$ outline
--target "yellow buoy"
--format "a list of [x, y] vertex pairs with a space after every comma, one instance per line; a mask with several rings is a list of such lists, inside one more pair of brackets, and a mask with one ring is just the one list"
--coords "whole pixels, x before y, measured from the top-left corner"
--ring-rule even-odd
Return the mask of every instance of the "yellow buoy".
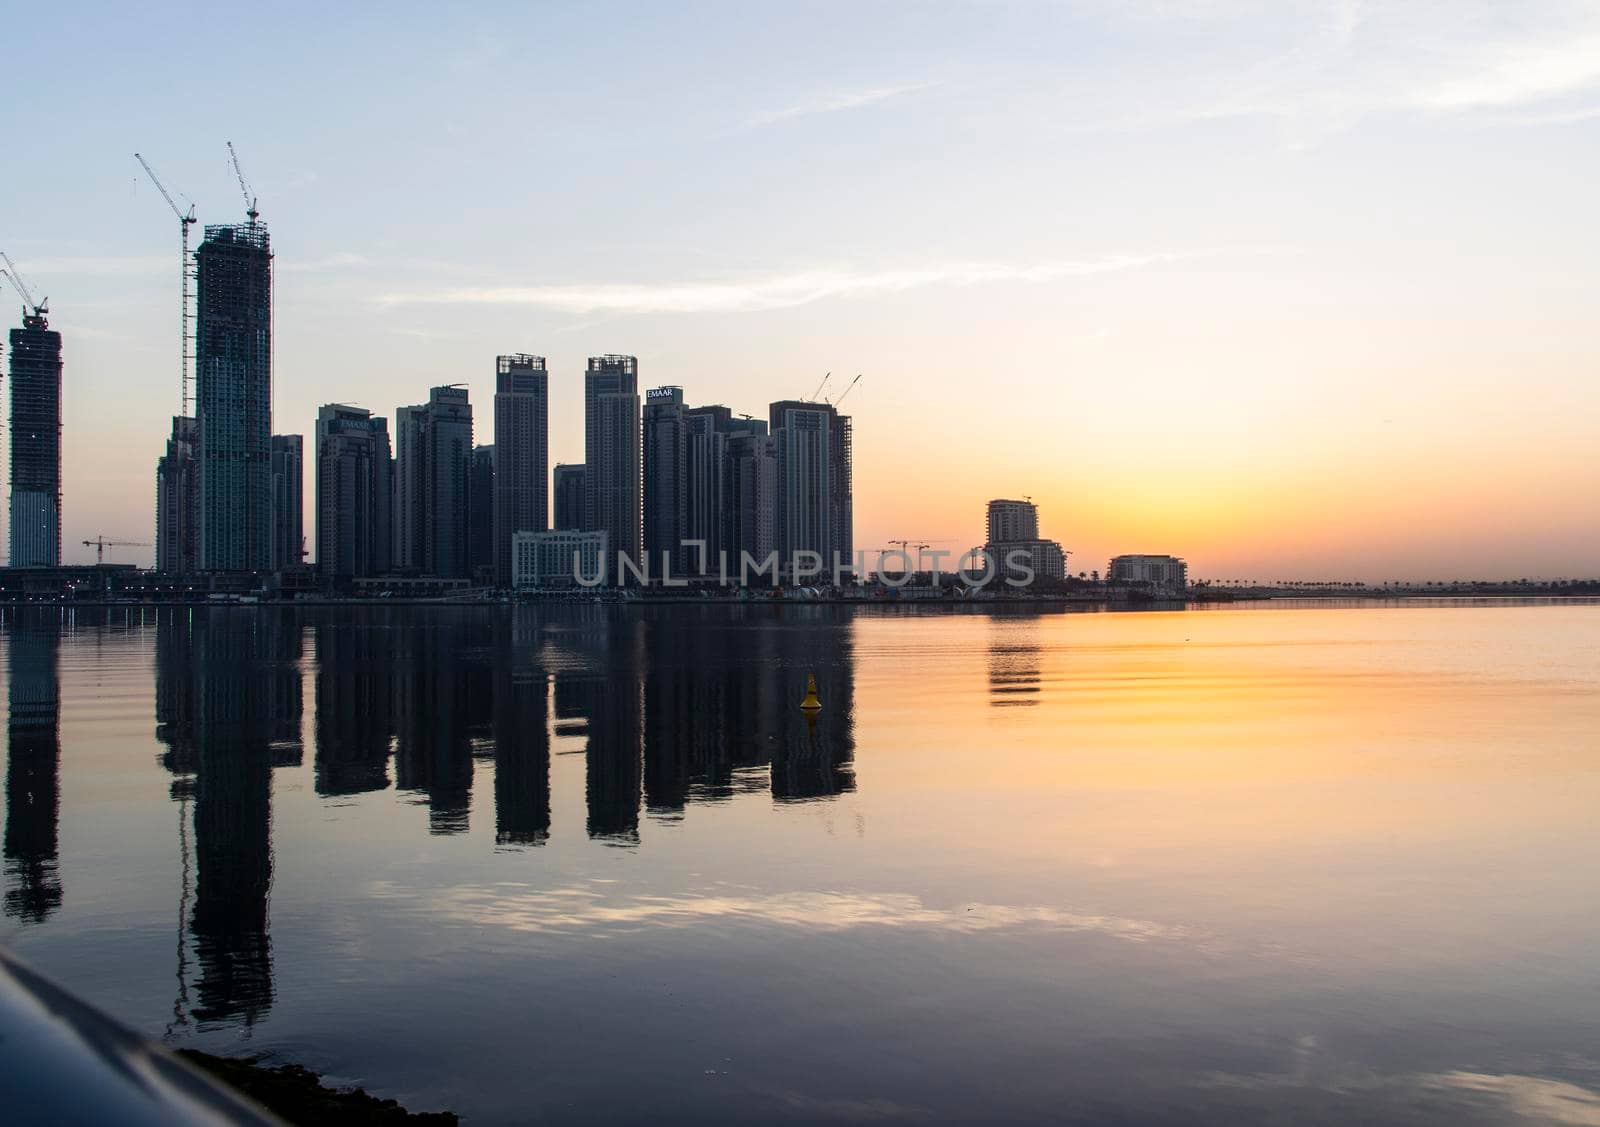
[[823, 706], [818, 696], [816, 682], [814, 674], [808, 674], [806, 693], [800, 707], [805, 710], [819, 710]]

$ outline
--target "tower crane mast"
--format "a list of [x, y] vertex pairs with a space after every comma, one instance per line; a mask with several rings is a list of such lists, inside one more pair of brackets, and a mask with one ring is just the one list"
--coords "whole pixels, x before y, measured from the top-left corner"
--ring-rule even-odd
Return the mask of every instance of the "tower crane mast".
[[190, 203], [187, 213], [181, 209], [142, 155], [136, 152], [135, 157], [180, 222], [180, 280], [181, 313], [180, 318], [180, 407], [182, 416], [189, 416], [191, 339], [190, 326], [190, 284], [192, 270], [189, 247], [189, 228], [197, 222], [194, 205]]

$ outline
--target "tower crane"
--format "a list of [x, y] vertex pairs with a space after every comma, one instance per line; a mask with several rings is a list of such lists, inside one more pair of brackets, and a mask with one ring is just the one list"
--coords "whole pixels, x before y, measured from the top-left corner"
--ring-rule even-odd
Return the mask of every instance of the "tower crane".
[[183, 211], [160, 181], [147, 161], [136, 151], [135, 156], [148, 177], [169, 205], [180, 222], [180, 274], [181, 314], [180, 321], [181, 395], [180, 399], [182, 416], [189, 416], [190, 360], [190, 282], [192, 271], [189, 247], [189, 228], [197, 222], [194, 206], [191, 201], [187, 212]]
[[44, 319], [48, 312], [48, 297], [36, 303], [13, 261], [4, 252], [0, 252], [0, 260], [4, 261], [7, 270], [1, 271], [6, 274], [25, 303], [24, 318], [30, 315], [35, 318]]
[[949, 538], [938, 538], [921, 541], [909, 538], [889, 539], [887, 544], [898, 547], [909, 563], [913, 550], [916, 554], [914, 569], [917, 573], [922, 570], [923, 552], [931, 548], [936, 544], [957, 542]]
[[836, 409], [853, 389], [862, 377], [859, 372], [846, 388], [844, 392], [840, 394], [837, 400], [833, 401], [832, 406]]
[[831, 377], [831, 369], [826, 374], [816, 390], [810, 398], [809, 402], [815, 402], [818, 398]]
[[81, 541], [85, 547], [95, 547], [97, 551], [97, 566], [103, 565], [103, 555], [105, 547], [134, 546], [147, 547], [152, 545], [145, 542], [123, 542], [107, 540], [101, 536], [91, 540]]
[[259, 215], [256, 197], [245, 179], [232, 142], [228, 141], [227, 146], [232, 164], [246, 205], [246, 214], [253, 226], [256, 222]]

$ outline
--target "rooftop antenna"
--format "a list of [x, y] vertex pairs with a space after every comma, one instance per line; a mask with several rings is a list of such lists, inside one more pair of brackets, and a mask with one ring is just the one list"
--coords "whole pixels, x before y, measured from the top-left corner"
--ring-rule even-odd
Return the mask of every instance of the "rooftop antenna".
[[228, 141], [227, 146], [232, 164], [246, 205], [246, 214], [253, 226], [259, 217], [259, 212], [257, 208], [257, 198], [248, 184], [243, 174], [232, 142]]
[[180, 260], [181, 294], [180, 340], [181, 374], [181, 415], [187, 417], [189, 413], [190, 317], [190, 292], [191, 262], [189, 248], [189, 227], [197, 222], [193, 203], [184, 197], [189, 206], [187, 212], [183, 211], [160, 181], [147, 161], [136, 151], [135, 156], [149, 178], [169, 205], [180, 222], [181, 240]]
[[815, 402], [822, 391], [825, 387], [831, 377], [831, 369], [826, 374], [811, 398], [810, 401]]
[[0, 252], [0, 260], [3, 260], [7, 269], [0, 272], [6, 274], [25, 303], [24, 314], [25, 321], [29, 316], [43, 320], [48, 312], [48, 297], [36, 303], [13, 261], [4, 252]]

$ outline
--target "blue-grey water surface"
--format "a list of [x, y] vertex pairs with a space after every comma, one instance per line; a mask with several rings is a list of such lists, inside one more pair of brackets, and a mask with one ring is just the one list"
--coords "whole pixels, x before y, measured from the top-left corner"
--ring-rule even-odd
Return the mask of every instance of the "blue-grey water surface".
[[[452, 1108], [470, 1123], [1600, 1123], [1600, 604], [1292, 605], [1103, 615], [999, 609], [963, 613], [786, 606], [12, 610], [0, 624], [9, 711], [2, 940], [33, 965], [140, 1030], [180, 1045], [294, 1061], [421, 1109]], [[800, 711], [807, 673], [816, 674], [823, 710]]]

